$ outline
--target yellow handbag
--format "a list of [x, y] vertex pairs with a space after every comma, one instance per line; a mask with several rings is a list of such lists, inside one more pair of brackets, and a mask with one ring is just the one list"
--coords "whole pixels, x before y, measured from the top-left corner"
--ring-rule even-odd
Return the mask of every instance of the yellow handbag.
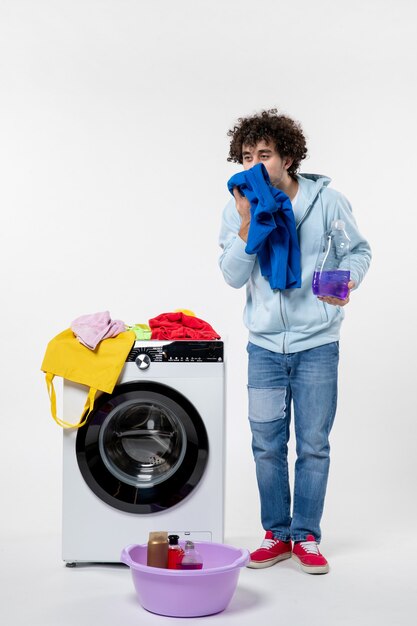
[[[51, 413], [54, 420], [63, 428], [79, 428], [85, 424], [89, 414], [93, 408], [96, 394], [98, 390], [108, 393], [112, 393], [119, 377], [127, 356], [135, 340], [135, 333], [131, 331], [122, 332], [118, 336], [102, 340], [94, 351], [81, 344], [75, 336], [71, 329], [67, 329], [52, 339], [48, 344], [41, 368], [46, 375], [46, 383], [51, 405]], [[59, 376], [70, 381], [84, 385], [89, 388], [87, 399], [80, 420], [77, 424], [68, 423], [58, 417], [56, 407], [56, 396], [53, 382], [54, 376]]]

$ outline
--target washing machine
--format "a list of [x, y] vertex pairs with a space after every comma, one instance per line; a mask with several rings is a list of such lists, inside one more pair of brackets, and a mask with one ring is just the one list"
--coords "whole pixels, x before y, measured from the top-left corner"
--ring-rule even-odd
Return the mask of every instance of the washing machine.
[[[113, 393], [99, 395], [85, 427], [63, 431], [63, 559], [69, 566], [81, 562], [119, 562], [121, 550], [129, 544], [146, 543], [150, 531], [166, 531], [183, 539], [224, 542], [225, 401], [224, 346], [222, 341], [181, 341], [148, 341], [136, 342], [129, 354]], [[63, 395], [63, 416], [68, 422], [80, 415], [86, 396], [85, 387], [64, 380]]]

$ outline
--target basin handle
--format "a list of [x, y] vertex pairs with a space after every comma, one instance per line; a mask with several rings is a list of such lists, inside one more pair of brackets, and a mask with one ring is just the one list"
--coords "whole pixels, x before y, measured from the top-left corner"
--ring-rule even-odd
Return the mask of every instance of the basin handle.
[[124, 548], [121, 553], [120, 560], [131, 568], [134, 564], [134, 562], [132, 559], [130, 555], [130, 551], [134, 546], [133, 544]]
[[249, 562], [250, 558], [250, 554], [248, 550], [246, 549], [241, 549], [241, 553], [239, 556], [232, 564], [233, 567], [241, 566], [245, 565]]

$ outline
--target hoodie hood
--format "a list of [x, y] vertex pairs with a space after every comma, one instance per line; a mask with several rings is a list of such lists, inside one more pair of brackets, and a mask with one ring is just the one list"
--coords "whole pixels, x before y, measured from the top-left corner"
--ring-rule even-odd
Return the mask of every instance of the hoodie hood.
[[303, 173], [301, 174], [297, 174], [297, 180], [300, 186], [300, 189], [305, 201], [306, 211], [310, 208], [316, 199], [321, 189], [328, 186], [332, 179], [324, 175], [316, 174]]
[[302, 216], [298, 218], [296, 224], [298, 229], [311, 210], [322, 189], [326, 188], [332, 180], [329, 177], [316, 174], [310, 174], [306, 173], [306, 174], [297, 175], [297, 180], [299, 184], [300, 196], [300, 203], [303, 208]]

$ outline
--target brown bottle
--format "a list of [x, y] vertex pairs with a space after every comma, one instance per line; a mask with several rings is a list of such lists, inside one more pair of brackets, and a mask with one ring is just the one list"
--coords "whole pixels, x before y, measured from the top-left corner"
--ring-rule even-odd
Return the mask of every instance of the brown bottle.
[[152, 567], [167, 568], [168, 566], [168, 532], [150, 532], [149, 536], [147, 554], [147, 565]]

